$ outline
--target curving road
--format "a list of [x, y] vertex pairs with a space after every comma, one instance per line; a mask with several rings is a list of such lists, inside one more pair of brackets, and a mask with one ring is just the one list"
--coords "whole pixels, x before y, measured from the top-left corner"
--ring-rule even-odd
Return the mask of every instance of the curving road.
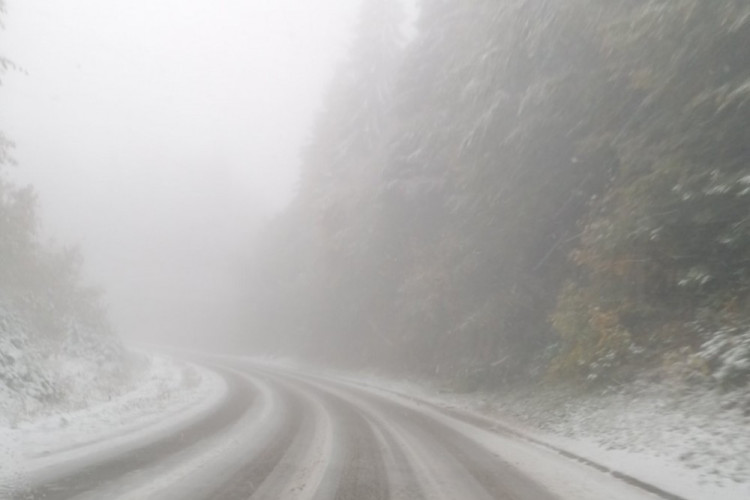
[[27, 479], [27, 487], [15, 493], [12, 500], [115, 499], [245, 500], [249, 499], [378, 500], [392, 499], [509, 500], [593, 499], [630, 500], [655, 497], [624, 482], [498, 430], [406, 397], [352, 382], [260, 366], [239, 358], [221, 358], [210, 366], [227, 380], [227, 395], [198, 419], [155, 433], [147, 439], [101, 449]]

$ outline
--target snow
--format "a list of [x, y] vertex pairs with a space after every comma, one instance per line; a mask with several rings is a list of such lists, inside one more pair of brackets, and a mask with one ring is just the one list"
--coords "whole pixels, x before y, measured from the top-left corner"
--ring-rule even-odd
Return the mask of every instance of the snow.
[[[398, 381], [372, 374], [354, 376], [324, 370], [322, 375], [366, 387], [430, 415], [490, 447], [494, 452], [566, 498], [596, 498], [597, 492], [610, 491], [610, 498], [628, 499], [632, 487], [606, 474], [585, 474], [587, 468], [572, 460], [558, 460], [550, 450], [631, 477], [688, 500], [745, 500], [750, 497], [750, 396], [745, 388], [723, 393], [700, 387], [674, 386], [644, 383], [624, 390], [591, 392], [578, 389], [525, 388], [492, 393], [455, 394], [426, 383]], [[21, 484], [26, 474], [36, 475], [109, 448], [152, 438], [153, 434], [196, 418], [226, 395], [226, 383], [213, 372], [164, 356], [143, 357], [147, 362], [128, 390], [108, 401], [91, 400], [91, 405], [54, 415], [38, 416], [0, 426], [0, 495]], [[424, 402], [449, 411], [476, 416], [492, 424], [488, 427], [511, 431], [508, 435], [457, 422]], [[187, 465], [147, 486], [158, 489], [206, 463], [203, 453]], [[304, 373], [317, 370], [286, 360], [262, 359], [261, 364], [273, 364]], [[316, 453], [325, 448], [328, 431], [320, 433]], [[235, 450], [229, 441], [210, 452], [215, 453]]]
[[18, 305], [6, 300], [0, 290], [0, 427], [15, 427], [20, 422], [63, 411], [69, 411], [87, 406], [96, 401], [104, 401], [128, 389], [132, 379], [131, 375], [142, 361], [138, 356], [128, 353], [114, 336], [101, 333], [71, 321], [65, 321], [66, 326], [53, 335], [34, 324], [33, 314]]
[[[577, 388], [561, 389], [526, 388], [503, 392], [482, 392], [459, 394], [436, 387], [434, 383], [397, 380], [377, 374], [355, 374], [318, 370], [327, 377], [334, 377], [418, 402], [426, 402], [441, 408], [487, 419], [498, 429], [504, 429], [533, 443], [612, 471], [635, 479], [687, 500], [747, 500], [750, 496], [750, 396], [746, 389], [722, 393], [704, 388], [674, 387], [646, 383], [620, 391], [585, 392]], [[520, 455], [512, 454], [513, 460], [526, 456], [530, 475], [549, 474], [550, 485], [574, 487], [568, 482], [556, 483], [553, 477], [555, 464], [550, 462], [548, 469], [534, 467], [543, 463], [517, 450]], [[273, 364], [301, 371], [315, 370], [307, 366], [287, 361]], [[511, 445], [505, 442], [497, 445], [498, 452], [507, 451]], [[571, 498], [584, 498], [585, 492], [579, 491], [580, 497], [570, 490]]]
[[0, 425], [0, 496], [22, 485], [25, 477], [93, 453], [102, 448], [111, 447], [119, 440], [136, 441], [138, 436], [155, 432], [162, 428], [169, 428], [191, 419], [216, 403], [226, 392], [225, 382], [219, 375], [202, 368], [162, 356], [143, 356], [138, 375], [130, 381], [129, 388], [111, 399], [102, 401], [93, 394], [88, 406], [79, 401], [80, 408], [18, 421], [12, 425]]
[[696, 392], [682, 395], [672, 394], [666, 389], [658, 387], [625, 393], [582, 395], [556, 393], [552, 391], [533, 393], [522, 391], [508, 394], [440, 395], [421, 393], [429, 399], [443, 406], [461, 409], [490, 417], [501, 425], [529, 438], [632, 477], [689, 500], [745, 500], [750, 497], [750, 435], [747, 431], [750, 419], [741, 408], [723, 409], [722, 396], [711, 392]]
[[725, 328], [717, 331], [701, 347], [698, 356], [707, 363], [714, 367], [713, 378], [723, 385], [732, 385], [741, 384], [750, 378], [750, 331], [742, 331], [735, 328]]
[[[360, 380], [336, 376], [324, 375], [323, 380], [336, 380], [393, 401], [398, 405], [424, 415], [461, 434], [489, 450], [511, 468], [517, 469], [560, 498], [583, 500], [641, 500], [654, 498], [651, 494], [633, 487], [609, 475], [595, 472], [573, 461], [563, 459], [546, 448], [520, 440], [515, 436], [488, 430], [452, 417], [417, 399], [368, 384], [363, 386]], [[416, 466], [415, 473], [419, 478], [421, 484], [428, 487], [428, 498], [484, 498], [480, 490], [474, 490], [470, 483], [459, 483], [453, 472], [458, 464], [445, 467], [422, 441], [415, 441], [400, 433], [394, 428], [388, 428], [400, 441], [404, 450]], [[380, 419], [377, 409], [345, 392], [341, 392], [331, 386], [326, 385], [326, 389], [356, 403]], [[386, 426], [388, 421], [386, 417], [378, 422]]]
[[726, 409], [726, 402], [737, 397], [699, 390], [675, 393], [663, 387], [654, 386], [622, 393], [570, 396], [567, 403], [556, 408], [543, 400], [545, 396], [534, 398], [518, 395], [505, 401], [500, 398], [490, 404], [490, 413], [510, 420], [526, 423], [530, 434], [552, 445], [689, 499], [750, 499], [750, 435], [746, 430], [750, 421], [742, 408]]

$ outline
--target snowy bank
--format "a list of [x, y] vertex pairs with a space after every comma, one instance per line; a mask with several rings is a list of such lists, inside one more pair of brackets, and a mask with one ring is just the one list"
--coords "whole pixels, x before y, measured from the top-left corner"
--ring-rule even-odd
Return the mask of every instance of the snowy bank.
[[211, 371], [166, 357], [138, 355], [139, 368], [117, 395], [101, 400], [95, 392], [92, 399], [74, 409], [41, 415], [16, 422], [12, 425], [0, 425], [0, 493], [15, 490], [29, 473], [68, 459], [76, 453], [93, 453], [99, 447], [106, 447], [116, 438], [132, 439], [140, 433], [154, 431], [164, 424], [172, 425], [180, 419], [192, 418], [192, 414], [215, 403], [215, 399], [223, 397], [226, 387], [223, 379]]
[[[397, 386], [398, 391], [443, 407], [489, 418], [500, 428], [510, 429], [519, 435], [551, 447], [563, 453], [630, 477], [686, 500], [746, 500], [750, 495], [750, 418], [743, 409], [730, 403], [737, 395], [725, 395], [710, 391], [676, 392], [661, 386], [631, 388], [627, 391], [594, 394], [571, 390], [517, 390], [499, 393], [454, 394], [417, 385], [403, 383]], [[375, 380], [376, 384], [388, 387], [383, 381]]]
[[128, 389], [133, 374], [143, 362], [139, 357], [127, 352], [115, 335], [108, 332], [105, 325], [87, 323], [74, 317], [54, 317], [54, 324], [49, 323], [39, 311], [38, 299], [33, 295], [23, 298], [8, 299], [0, 292], [0, 427], [14, 427], [23, 421], [62, 411], [68, 411], [88, 406], [93, 401], [107, 400]]
[[743, 394], [653, 385], [631, 386], [626, 390], [584, 394], [566, 390], [514, 391], [503, 394], [489, 394], [452, 398], [457, 405], [499, 420], [505, 425], [550, 445], [611, 469], [628, 475], [689, 500], [742, 500], [750, 498], [750, 413], [737, 401], [742, 399]]

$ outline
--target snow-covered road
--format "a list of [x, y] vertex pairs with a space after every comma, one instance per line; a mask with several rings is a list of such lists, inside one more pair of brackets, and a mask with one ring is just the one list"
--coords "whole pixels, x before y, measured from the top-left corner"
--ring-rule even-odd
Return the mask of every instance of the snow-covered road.
[[628, 500], [657, 498], [609, 475], [496, 429], [487, 429], [418, 401], [342, 379], [265, 366], [244, 359], [228, 358], [214, 359], [209, 366], [224, 379], [220, 393], [185, 411], [183, 418], [172, 417], [124, 434], [40, 456], [28, 469], [22, 487], [11, 493], [11, 499], [243, 499], [525, 499]]

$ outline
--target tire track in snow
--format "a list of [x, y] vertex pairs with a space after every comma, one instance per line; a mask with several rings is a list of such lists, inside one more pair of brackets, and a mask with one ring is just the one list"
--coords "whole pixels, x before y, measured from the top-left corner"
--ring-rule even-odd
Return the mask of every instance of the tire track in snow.
[[455, 430], [436, 421], [418, 412], [372, 394], [326, 380], [311, 381], [310, 376], [298, 381], [334, 396], [343, 403], [357, 409], [367, 419], [380, 435], [384, 445], [383, 453], [388, 456], [388, 476], [393, 493], [389, 498], [416, 499], [420, 498], [439, 499], [469, 498], [479, 500], [510, 500], [524, 498], [539, 500], [551, 500], [556, 498], [542, 487], [502, 461], [499, 457], [463, 436]]
[[639, 500], [651, 497], [611, 477], [595, 472], [508, 435], [479, 427], [405, 398], [346, 381], [258, 366], [240, 358], [210, 358], [230, 385], [229, 396], [206, 417], [184, 432], [167, 434], [147, 446], [128, 450], [118, 457], [39, 484], [14, 500], [28, 499], [123, 500], [171, 499], [188, 500], [455, 500], [547, 500], [568, 498], [578, 500]]

